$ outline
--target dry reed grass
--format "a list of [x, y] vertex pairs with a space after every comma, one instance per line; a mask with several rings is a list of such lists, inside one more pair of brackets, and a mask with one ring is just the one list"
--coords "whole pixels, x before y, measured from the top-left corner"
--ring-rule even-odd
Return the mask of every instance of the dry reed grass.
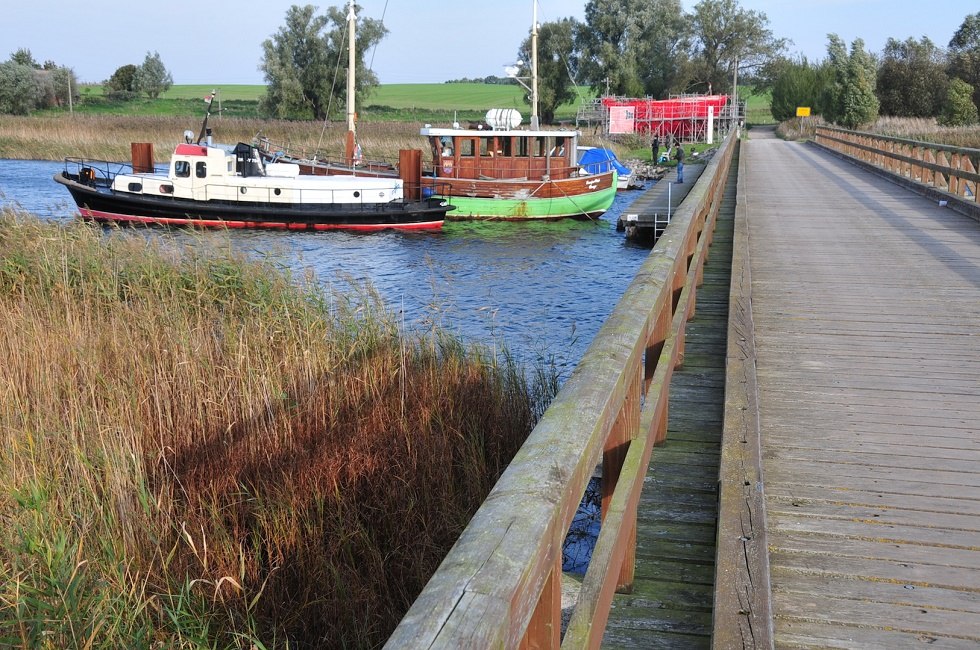
[[[87, 115], [47, 117], [25, 117], [2, 115], [0, 119], [0, 158], [59, 160], [69, 156], [125, 162], [131, 159], [131, 142], [152, 142], [158, 162], [168, 162], [176, 144], [181, 142], [185, 130], [193, 131], [196, 139], [201, 127], [201, 121], [178, 117]], [[346, 125], [299, 121], [249, 119], [212, 116], [209, 121], [216, 141], [225, 143], [250, 142], [260, 132], [272, 141], [339, 157], [342, 153]], [[419, 135], [420, 124], [407, 122], [365, 122], [358, 126], [359, 139], [365, 154], [377, 159], [397, 159], [399, 149], [428, 149], [425, 139]]]
[[360, 286], [332, 294], [285, 276], [269, 263], [246, 261], [225, 250], [177, 249], [131, 234], [109, 235], [89, 224], [52, 225], [6, 209], [0, 215], [0, 624], [0, 645], [30, 647], [376, 647], [383, 643], [531, 428], [556, 389], [554, 376], [539, 370], [530, 385], [523, 371], [436, 331], [416, 336], [405, 334], [371, 291]]
[[[155, 157], [158, 163], [168, 162], [176, 144], [181, 142], [185, 130], [192, 130], [197, 138], [202, 122], [179, 117], [92, 115], [83, 115], [47, 117], [25, 117], [0, 115], [0, 158], [58, 160], [69, 156], [111, 161], [128, 162], [131, 158], [130, 144], [134, 142], [150, 142], [154, 144]], [[225, 143], [250, 142], [260, 133], [275, 144], [286, 146], [294, 153], [316, 154], [319, 159], [342, 159], [347, 124], [334, 123], [329, 125], [316, 122], [233, 118], [212, 116], [209, 121], [216, 141]], [[366, 158], [378, 161], [397, 161], [400, 149], [417, 149], [427, 152], [430, 146], [419, 133], [422, 123], [401, 121], [379, 122], [361, 122], [358, 128], [358, 138]], [[582, 144], [613, 147], [621, 157], [627, 152], [625, 146], [604, 141], [601, 137], [583, 134]]]
[[[980, 148], [980, 126], [958, 127], [947, 127], [939, 126], [934, 118], [914, 118], [880, 117], [872, 126], [862, 130], [909, 140], [969, 148]], [[825, 125], [823, 118], [818, 116], [807, 118], [793, 118], [783, 122], [777, 126], [777, 134], [784, 139], [796, 140], [814, 138], [816, 127]]]

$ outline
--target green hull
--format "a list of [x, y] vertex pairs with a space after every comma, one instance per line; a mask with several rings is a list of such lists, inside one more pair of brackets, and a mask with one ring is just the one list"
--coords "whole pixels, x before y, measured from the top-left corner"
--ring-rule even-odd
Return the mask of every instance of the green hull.
[[616, 196], [616, 186], [615, 181], [610, 188], [576, 196], [535, 199], [512, 199], [457, 196], [442, 197], [456, 208], [446, 214], [446, 220], [521, 220], [556, 219], [569, 217], [576, 218], [593, 218], [599, 216], [608, 210]]

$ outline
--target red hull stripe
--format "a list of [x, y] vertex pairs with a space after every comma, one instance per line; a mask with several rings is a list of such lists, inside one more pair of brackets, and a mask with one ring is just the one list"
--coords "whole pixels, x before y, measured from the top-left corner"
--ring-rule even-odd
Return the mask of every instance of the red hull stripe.
[[[274, 229], [289, 230], [309, 230], [310, 226], [304, 223], [276, 222], [263, 222], [240, 220], [224, 220], [220, 221], [184, 218], [146, 217], [113, 213], [80, 208], [79, 212], [84, 218], [124, 222], [169, 225], [188, 225], [200, 227]], [[442, 229], [443, 220], [434, 221], [399, 224], [312, 224], [312, 229], [317, 231], [338, 230], [373, 231], [389, 229], [408, 230], [427, 230]]]

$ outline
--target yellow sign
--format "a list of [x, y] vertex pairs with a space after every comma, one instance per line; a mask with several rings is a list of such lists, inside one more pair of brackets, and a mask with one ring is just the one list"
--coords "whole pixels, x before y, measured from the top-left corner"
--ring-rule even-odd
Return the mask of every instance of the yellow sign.
[[806, 117], [810, 116], [811, 108], [807, 106], [808, 107], [797, 107], [796, 112], [796, 117]]

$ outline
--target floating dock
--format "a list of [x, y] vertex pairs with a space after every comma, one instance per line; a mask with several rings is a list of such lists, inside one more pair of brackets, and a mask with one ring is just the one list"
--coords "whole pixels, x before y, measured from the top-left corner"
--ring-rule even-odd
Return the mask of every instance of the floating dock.
[[685, 163], [684, 183], [680, 184], [676, 183], [676, 170], [672, 167], [666, 175], [637, 197], [635, 201], [626, 209], [617, 222], [617, 231], [625, 231], [628, 239], [652, 245], [665, 230], [673, 213], [688, 194], [705, 169], [705, 163]]

